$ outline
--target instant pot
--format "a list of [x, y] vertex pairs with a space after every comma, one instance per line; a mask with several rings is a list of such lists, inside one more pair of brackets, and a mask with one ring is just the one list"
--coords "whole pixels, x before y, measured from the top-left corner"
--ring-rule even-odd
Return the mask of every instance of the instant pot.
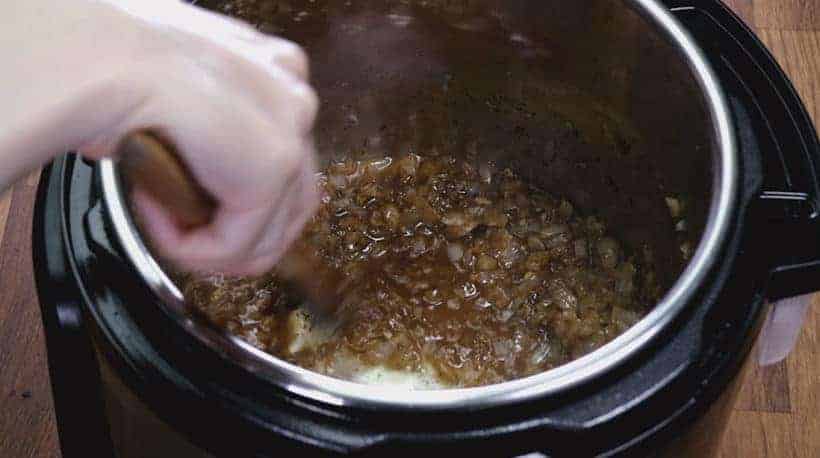
[[[760, 42], [720, 1], [603, 0], [586, 2], [476, 1], [455, 2], [324, 2], [210, 1], [203, 5], [253, 22], [263, 31], [281, 34], [305, 46], [314, 61], [314, 80], [324, 104], [316, 130], [318, 150], [330, 158], [341, 149], [391, 150], [401, 147], [475, 149], [570, 198], [578, 209], [602, 212], [627, 243], [649, 242], [658, 251], [657, 270], [668, 291], [648, 315], [612, 342], [562, 367], [518, 380], [477, 388], [415, 392], [345, 382], [294, 367], [220, 331], [185, 306], [184, 298], [138, 234], [114, 162], [92, 163], [68, 153], [43, 170], [35, 209], [33, 256], [44, 325], [59, 434], [64, 456], [272, 456], [285, 453], [330, 454], [484, 453], [498, 455], [647, 455], [706, 454], [716, 444], [736, 389], [736, 377], [758, 333], [768, 301], [813, 292], [820, 269], [817, 172], [820, 149], [811, 121], [789, 81]], [[670, 196], [685, 202], [683, 225], [672, 224], [666, 205]]]

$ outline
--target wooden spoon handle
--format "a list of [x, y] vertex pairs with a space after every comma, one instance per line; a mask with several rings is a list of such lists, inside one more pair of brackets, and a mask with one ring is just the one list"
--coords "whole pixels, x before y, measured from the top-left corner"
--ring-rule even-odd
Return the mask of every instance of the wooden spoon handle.
[[[191, 229], [208, 224], [212, 220], [216, 207], [216, 201], [205, 189], [200, 186], [180, 158], [173, 145], [154, 132], [142, 129], [129, 135], [120, 144], [118, 150], [119, 166], [123, 177], [129, 186], [135, 186], [148, 193], [174, 216], [182, 228]], [[336, 287], [340, 282], [338, 273], [326, 267], [309, 252], [289, 250], [280, 261], [277, 270], [280, 276], [301, 292], [309, 301], [307, 305], [316, 316], [326, 315], [335, 310], [339, 302]]]
[[208, 224], [212, 219], [217, 206], [214, 198], [196, 182], [187, 166], [183, 163], [173, 145], [154, 132], [147, 130], [141, 130], [126, 136], [119, 145], [118, 150], [119, 166], [125, 180], [132, 186], [136, 186], [153, 197], [169, 211], [183, 228], [190, 229]]

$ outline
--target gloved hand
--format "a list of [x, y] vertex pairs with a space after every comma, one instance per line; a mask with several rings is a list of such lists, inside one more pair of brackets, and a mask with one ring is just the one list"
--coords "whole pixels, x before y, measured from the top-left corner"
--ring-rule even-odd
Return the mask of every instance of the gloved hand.
[[135, 192], [135, 203], [154, 245], [171, 260], [188, 269], [213, 270], [239, 274], [258, 274], [272, 266], [319, 204], [314, 181], [314, 154], [310, 133], [317, 109], [317, 98], [307, 82], [308, 64], [304, 52], [291, 42], [263, 35], [243, 23], [173, 0], [28, 0], [6, 4], [5, 15], [10, 19], [0, 30], [0, 55], [4, 69], [0, 109], [0, 190], [60, 152], [75, 149], [92, 159], [110, 155], [123, 135], [138, 128], [155, 128], [173, 143], [199, 183], [218, 200], [218, 211], [211, 225], [186, 232], [177, 227], [163, 208], [144, 193]]

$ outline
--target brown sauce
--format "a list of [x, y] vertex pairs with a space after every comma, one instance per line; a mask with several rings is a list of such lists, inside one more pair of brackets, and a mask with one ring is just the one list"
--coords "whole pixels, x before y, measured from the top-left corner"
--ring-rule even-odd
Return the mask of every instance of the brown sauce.
[[272, 273], [258, 278], [231, 279], [216, 275], [182, 279], [184, 296], [214, 322], [266, 352], [303, 367], [338, 378], [353, 378], [361, 368], [380, 367], [409, 372], [432, 372], [443, 385], [466, 387], [501, 382], [548, 370], [598, 348], [635, 323], [658, 298], [660, 290], [653, 272], [642, 267], [651, 255], [646, 248], [630, 255], [609, 235], [605, 223], [594, 216], [581, 216], [570, 203], [525, 184], [510, 169], [496, 170], [493, 164], [432, 153], [423, 156], [408, 154], [376, 159], [351, 159], [332, 164], [321, 174], [322, 205], [296, 246], [311, 251], [344, 276], [345, 299], [338, 309], [343, 322], [332, 334], [313, 344], [300, 344], [310, 325], [298, 309], [299, 299]]

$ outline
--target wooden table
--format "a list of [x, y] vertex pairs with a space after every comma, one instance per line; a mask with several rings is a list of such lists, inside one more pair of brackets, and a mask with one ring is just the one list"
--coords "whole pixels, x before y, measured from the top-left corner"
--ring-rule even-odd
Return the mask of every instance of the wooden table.
[[[33, 281], [31, 262], [30, 237], [33, 201], [37, 180], [36, 174], [21, 181], [0, 198], [0, 400], [0, 457], [18, 458], [59, 456], [57, 435], [45, 356], [44, 339]], [[748, 371], [721, 447], [722, 457], [820, 457], [820, 312], [820, 294], [807, 314], [807, 321], [794, 352], [786, 361], [765, 369], [753, 368]], [[794, 82], [816, 123], [820, 120], [820, 0], [729, 0], [729, 4], [756, 30]]]

